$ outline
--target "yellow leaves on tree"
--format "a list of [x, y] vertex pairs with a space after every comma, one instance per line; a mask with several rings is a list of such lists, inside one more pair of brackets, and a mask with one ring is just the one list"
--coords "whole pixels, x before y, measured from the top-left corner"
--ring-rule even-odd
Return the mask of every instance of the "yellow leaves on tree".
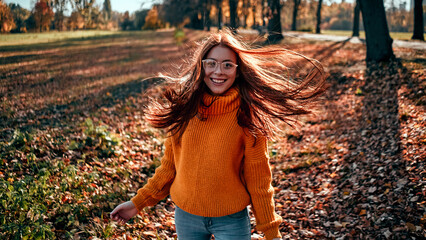
[[158, 10], [156, 6], [153, 6], [153, 7], [148, 13], [145, 19], [145, 23], [142, 29], [146, 30], [153, 29], [157, 29], [163, 27], [163, 23], [161, 21], [158, 17]]
[[72, 30], [81, 29], [83, 29], [85, 24], [84, 19], [79, 12], [75, 11], [74, 10], [68, 20], [68, 28]]
[[33, 14], [37, 31], [48, 31], [50, 28], [51, 21], [53, 20], [54, 14], [50, 6], [48, 5], [46, 0], [41, 0], [36, 3]]
[[0, 31], [1, 33], [5, 33], [9, 32], [15, 27], [15, 23], [13, 19], [13, 16], [11, 12], [9, 7], [2, 1], [0, 1]]

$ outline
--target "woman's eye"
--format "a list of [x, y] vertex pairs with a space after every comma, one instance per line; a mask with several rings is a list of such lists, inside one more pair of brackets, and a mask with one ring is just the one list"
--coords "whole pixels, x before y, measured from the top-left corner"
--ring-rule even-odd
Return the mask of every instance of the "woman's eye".
[[210, 62], [207, 62], [207, 66], [210, 67], [215, 67], [216, 66], [216, 62], [212, 61], [208, 61]]
[[230, 63], [224, 63], [224, 68], [227, 68], [228, 69], [233, 67], [234, 66]]

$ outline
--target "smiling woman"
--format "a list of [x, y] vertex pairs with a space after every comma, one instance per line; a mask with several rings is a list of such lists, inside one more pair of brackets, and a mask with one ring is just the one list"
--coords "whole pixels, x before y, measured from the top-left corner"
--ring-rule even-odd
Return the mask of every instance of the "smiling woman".
[[[179, 239], [211, 239], [212, 235], [217, 239], [251, 240], [251, 229], [247, 206], [251, 204], [256, 220], [258, 230], [264, 232], [266, 240], [281, 239], [279, 228], [282, 218], [275, 213], [272, 182], [267, 146], [267, 138], [275, 134], [279, 129], [275, 120], [287, 122], [291, 121], [291, 116], [310, 113], [309, 104], [318, 96], [325, 91], [325, 76], [321, 63], [288, 50], [274, 47], [250, 48], [228, 30], [210, 35], [200, 43], [186, 67], [182, 68], [177, 76], [159, 76], [171, 83], [163, 95], [166, 101], [152, 102], [146, 113], [146, 118], [154, 127], [166, 129], [168, 133], [163, 160], [155, 174], [143, 188], [139, 189], [137, 195], [129, 201], [119, 205], [111, 213], [112, 219], [124, 223], [134, 216], [145, 207], [153, 205], [170, 194], [176, 206], [175, 215], [176, 230]], [[292, 79], [287, 73], [290, 66], [286, 63], [301, 63], [302, 59], [310, 65], [304, 78]]]
[[215, 95], [219, 95], [225, 93], [234, 83], [236, 76], [236, 69], [238, 65], [236, 64], [237, 58], [235, 53], [230, 48], [221, 46], [216, 46], [211, 49], [203, 63], [205, 74], [204, 81], [208, 88], [210, 92]]

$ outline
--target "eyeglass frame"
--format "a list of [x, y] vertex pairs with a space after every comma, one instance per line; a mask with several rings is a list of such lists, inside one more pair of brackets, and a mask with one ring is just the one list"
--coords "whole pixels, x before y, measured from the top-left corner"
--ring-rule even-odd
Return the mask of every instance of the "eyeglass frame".
[[[220, 65], [220, 70], [225, 73], [225, 71], [223, 71], [223, 63], [230, 63], [232, 64], [234, 68], [233, 70], [234, 72], [237, 68], [239, 66], [231, 61], [227, 60], [220, 62], [214, 59], [204, 59], [201, 61], [204, 69], [205, 71], [206, 69], [204, 65], [206, 61], [212, 61], [216, 62], [217, 65], [216, 66], [212, 72], [216, 71], [218, 66]], [[232, 73], [231, 71], [230, 73]]]

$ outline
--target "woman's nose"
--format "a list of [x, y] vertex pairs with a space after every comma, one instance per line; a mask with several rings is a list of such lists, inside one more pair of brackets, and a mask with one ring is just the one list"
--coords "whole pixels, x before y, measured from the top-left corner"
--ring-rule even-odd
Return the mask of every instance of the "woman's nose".
[[215, 70], [214, 69], [214, 73], [221, 74], [222, 74], [221, 64], [218, 64]]

